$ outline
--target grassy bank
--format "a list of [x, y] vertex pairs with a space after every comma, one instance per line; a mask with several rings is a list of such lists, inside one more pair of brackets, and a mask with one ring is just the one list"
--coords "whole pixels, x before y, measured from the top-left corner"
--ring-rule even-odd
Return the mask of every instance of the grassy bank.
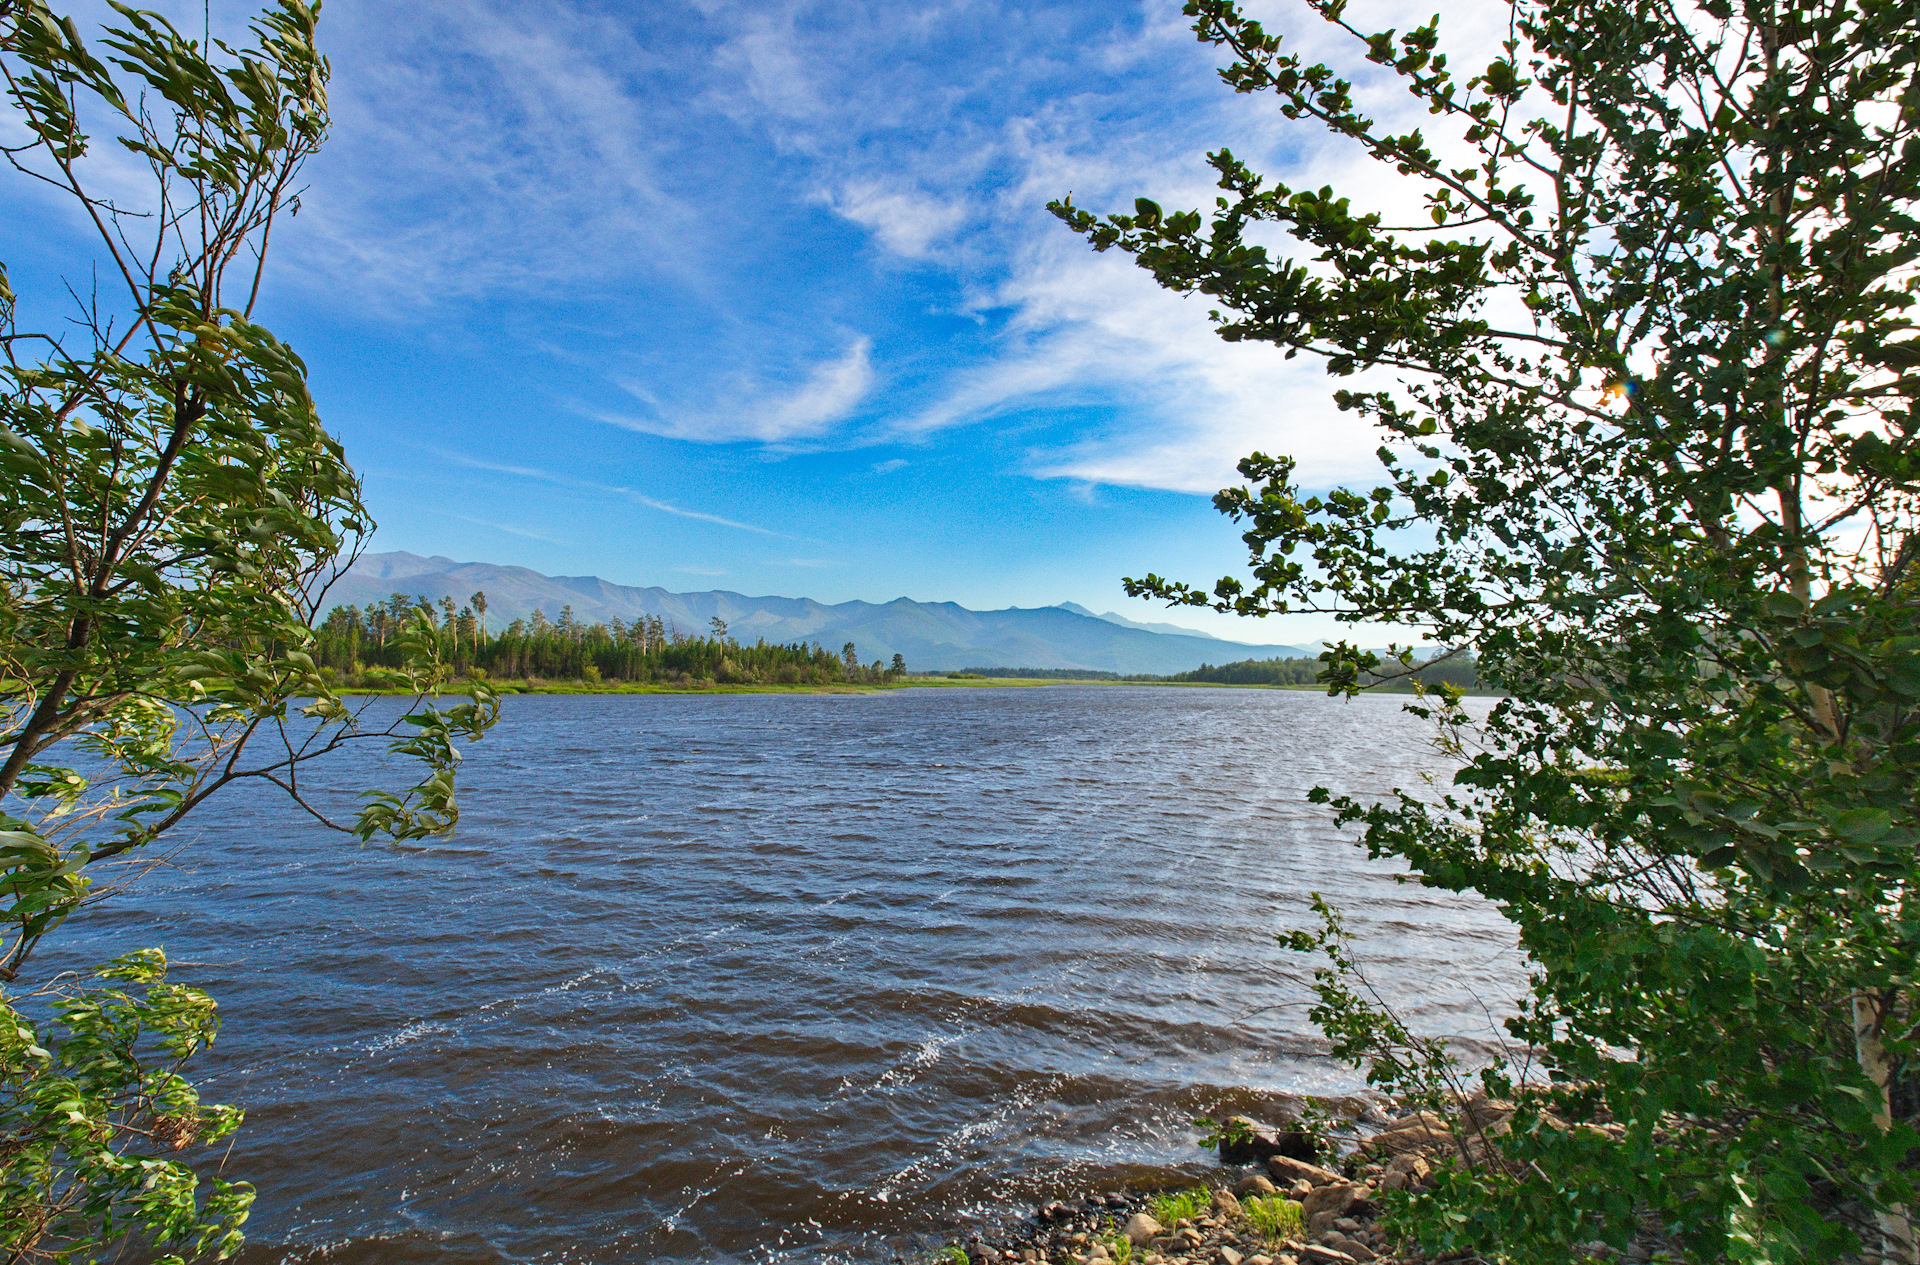
[[[495, 680], [491, 683], [502, 694], [601, 695], [692, 694], [874, 694], [909, 688], [1023, 687], [1065, 683], [1105, 683], [1044, 681], [1012, 678], [950, 678], [942, 676], [909, 676], [882, 683], [838, 683], [814, 684], [754, 683], [739, 684], [705, 681], [629, 683], [531, 678]], [[337, 685], [337, 692], [346, 695], [385, 695], [410, 696], [413, 691], [365, 681]]]
[[[846, 683], [812, 684], [755, 683], [739, 684], [696, 680], [674, 683], [624, 683], [532, 678], [496, 680], [492, 683], [502, 695], [808, 694], [874, 694], [906, 689], [1024, 688], [1069, 685], [1225, 690], [1280, 691], [1324, 693], [1324, 687], [1313, 684], [1284, 684], [1096, 678], [1043, 678], [926, 675], [907, 676], [876, 684]], [[411, 696], [412, 691], [364, 681], [336, 686], [339, 694]], [[1374, 689], [1368, 692], [1410, 696], [1411, 689], [1403, 687]], [[1466, 690], [1467, 695], [1492, 696], [1492, 691]]]

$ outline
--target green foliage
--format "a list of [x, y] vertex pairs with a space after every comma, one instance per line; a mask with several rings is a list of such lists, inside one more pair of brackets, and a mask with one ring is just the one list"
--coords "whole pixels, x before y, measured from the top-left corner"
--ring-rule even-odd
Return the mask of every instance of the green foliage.
[[[1169, 681], [1253, 685], [1312, 685], [1319, 682], [1326, 665], [1318, 658], [1280, 658], [1265, 660], [1244, 660], [1218, 665], [1204, 664], [1199, 668], [1167, 677]], [[1470, 655], [1453, 655], [1421, 663], [1409, 671], [1398, 665], [1356, 675], [1355, 686], [1362, 689], [1384, 687], [1392, 689], [1435, 688], [1446, 683], [1464, 691], [1481, 686]]]
[[254, 1193], [250, 1185], [211, 1178], [204, 1201], [199, 1198], [200, 1178], [178, 1154], [219, 1142], [239, 1127], [242, 1113], [233, 1107], [204, 1103], [180, 1073], [187, 1059], [214, 1040], [220, 1026], [213, 1001], [199, 990], [168, 981], [166, 957], [157, 949], [119, 957], [84, 984], [65, 984], [26, 1000], [50, 1003], [52, 1019], [37, 1025], [19, 1010], [19, 998], [0, 1004], [0, 1125], [9, 1144], [0, 1161], [0, 1248], [14, 1261], [84, 1262], [130, 1235], [166, 1260], [227, 1258], [238, 1246]]
[[1204, 1131], [1197, 1144], [1204, 1149], [1215, 1150], [1224, 1143], [1230, 1146], [1241, 1146], [1251, 1141], [1254, 1135], [1253, 1125], [1242, 1117], [1231, 1117], [1225, 1121], [1217, 1121], [1209, 1116], [1194, 1118], [1192, 1123]]
[[[1920, 419], [1913, 266], [1920, 254], [1920, 10], [1909, 4], [1541, 0], [1512, 7], [1510, 40], [1482, 71], [1449, 62], [1435, 23], [1373, 33], [1351, 24], [1342, 0], [1304, 1], [1378, 75], [1415, 96], [1446, 142], [1381, 126], [1359, 109], [1348, 77], [1306, 59], [1227, 0], [1189, 0], [1198, 35], [1228, 51], [1223, 80], [1373, 158], [1425, 214], [1385, 216], [1328, 188], [1295, 190], [1267, 181], [1226, 150], [1211, 155], [1222, 193], [1212, 210], [1167, 212], [1149, 199], [1102, 219], [1061, 201], [1052, 209], [1099, 249], [1122, 248], [1170, 290], [1208, 295], [1219, 334], [1319, 356], [1341, 383], [1336, 404], [1381, 437], [1379, 486], [1310, 491], [1290, 458], [1253, 454], [1215, 504], [1244, 527], [1253, 581], [1227, 576], [1208, 591], [1148, 574], [1128, 591], [1252, 616], [1301, 611], [1422, 628], [1429, 639], [1472, 650], [1480, 678], [1505, 695], [1479, 723], [1446, 687], [1413, 703], [1463, 765], [1450, 788], [1374, 801], [1317, 792], [1378, 856], [1398, 859], [1425, 885], [1483, 894], [1511, 919], [1533, 970], [1509, 1032], [1533, 1068], [1494, 1067], [1485, 1088], [1520, 1103], [1511, 1131], [1486, 1140], [1396, 1214], [1433, 1257], [1473, 1252], [1501, 1261], [1563, 1260], [1595, 1237], [1622, 1248], [1650, 1216], [1700, 1261], [1828, 1261], [1855, 1252], [1911, 1260], [1920, 913]], [[1321, 981], [1321, 1020], [1380, 1083], [1447, 1091], [1446, 1054], [1399, 1025], [1338, 959]], [[1343, 641], [1323, 655], [1322, 679], [1335, 694], [1414, 667], [1410, 651], [1377, 654]], [[1269, 253], [1287, 235], [1302, 258]]]
[[520, 677], [586, 681], [742, 684], [881, 684], [905, 676], [905, 661], [898, 654], [891, 668], [834, 655], [815, 645], [742, 644], [724, 635], [693, 637], [668, 629], [658, 617], [582, 625], [566, 610], [559, 622], [550, 622], [537, 610], [530, 621], [515, 620], [504, 632], [483, 641], [458, 616], [438, 615], [428, 600], [397, 593], [379, 608], [335, 607], [317, 629], [312, 654], [317, 667], [339, 679], [359, 678], [377, 684], [382, 670], [402, 665], [421, 651], [397, 631], [409, 627], [435, 657], [459, 673], [498, 678]]
[[1168, 679], [1175, 681], [1249, 685], [1311, 685], [1317, 683], [1322, 664], [1315, 658], [1276, 658], [1267, 660], [1242, 660], [1220, 665], [1204, 664], [1199, 668], [1176, 674]]
[[[0, 924], [12, 931], [0, 954], [0, 978], [12, 978], [39, 939], [88, 897], [96, 867], [161, 837], [224, 785], [243, 779], [273, 780], [299, 798], [299, 766], [357, 741], [382, 741], [427, 766], [418, 786], [372, 800], [354, 829], [410, 837], [452, 828], [454, 737], [478, 738], [498, 707], [483, 681], [470, 688], [471, 701], [443, 711], [427, 700], [447, 678], [433, 642], [418, 626], [396, 630], [397, 677], [422, 696], [401, 722], [372, 726], [333, 694], [311, 657], [310, 596], [369, 526], [357, 479], [315, 412], [303, 361], [249, 314], [271, 223], [291, 205], [299, 169], [326, 134], [326, 63], [313, 46], [315, 13], [298, 0], [282, 0], [255, 20], [251, 48], [201, 47], [158, 16], [116, 6], [98, 60], [71, 23], [32, 0], [0, 7], [0, 52], [13, 124], [29, 139], [8, 154], [15, 168], [67, 192], [97, 227], [103, 275], [120, 285], [42, 335], [18, 327], [26, 297], [6, 307], [0, 370], [0, 869]], [[83, 115], [148, 167], [150, 207], [129, 210], [90, 191], [94, 141], [79, 130]]]
[[[371, 528], [357, 479], [316, 413], [303, 360], [252, 315], [271, 226], [296, 208], [299, 171], [327, 134], [327, 64], [314, 45], [317, 5], [278, 0], [253, 20], [245, 47], [190, 39], [161, 16], [114, 3], [92, 51], [75, 23], [36, 0], [0, 0], [0, 67], [12, 170], [57, 191], [94, 231], [96, 278], [25, 296], [0, 283], [0, 954], [0, 981], [15, 982], [39, 941], [102, 889], [102, 874], [127, 879], [141, 848], [169, 833], [224, 786], [243, 779], [271, 781], [325, 821], [300, 784], [306, 762], [369, 740], [420, 764], [423, 780], [406, 790], [373, 792], [348, 830], [411, 839], [452, 829], [458, 742], [478, 739], [498, 716], [492, 689], [476, 678], [453, 707], [434, 702], [450, 675], [429, 622], [410, 618], [394, 627], [392, 678], [417, 696], [399, 719], [375, 724], [336, 695], [314, 660], [313, 601]], [[158, 953], [123, 958], [102, 976], [145, 993], [95, 988], [57, 993], [53, 1036], [30, 1024], [19, 1008], [41, 994], [4, 995], [0, 1233], [14, 1261], [85, 1259], [130, 1235], [177, 1259], [230, 1254], [252, 1192], [214, 1180], [202, 1205], [193, 1169], [161, 1153], [230, 1133], [239, 1113], [201, 1105], [178, 1068], [215, 1030], [210, 1000], [166, 981]]]
[[1270, 1242], [1304, 1238], [1303, 1204], [1279, 1195], [1265, 1196], [1251, 1196], [1242, 1201], [1242, 1208], [1249, 1222], [1255, 1230]]
[[1042, 668], [993, 667], [969, 667], [956, 672], [946, 673], [948, 677], [957, 679], [969, 677], [990, 678], [1065, 680], [1121, 680], [1125, 679], [1156, 680], [1161, 678], [1147, 676], [1124, 677], [1119, 673], [1097, 670]]
[[1163, 1193], [1150, 1197], [1148, 1204], [1150, 1215], [1164, 1226], [1171, 1227], [1180, 1219], [1190, 1220], [1210, 1206], [1210, 1194], [1203, 1186], [1186, 1190]]
[[1134, 1255], [1133, 1243], [1123, 1234], [1110, 1234], [1100, 1240], [1106, 1248], [1110, 1259], [1118, 1265], [1129, 1265]]

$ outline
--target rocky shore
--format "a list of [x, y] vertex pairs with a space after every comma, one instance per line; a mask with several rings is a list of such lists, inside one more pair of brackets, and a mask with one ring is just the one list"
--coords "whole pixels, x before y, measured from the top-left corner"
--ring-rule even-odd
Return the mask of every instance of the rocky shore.
[[1040, 1206], [1032, 1217], [990, 1239], [979, 1236], [947, 1250], [955, 1265], [963, 1252], [970, 1265], [1232, 1265], [1424, 1265], [1425, 1259], [1406, 1245], [1391, 1243], [1378, 1221], [1381, 1208], [1374, 1195], [1383, 1190], [1417, 1188], [1428, 1182], [1435, 1162], [1460, 1145], [1458, 1122], [1480, 1132], [1499, 1128], [1507, 1104], [1468, 1103], [1462, 1123], [1419, 1112], [1396, 1117], [1370, 1112], [1375, 1129], [1344, 1159], [1323, 1158], [1322, 1147], [1303, 1133], [1239, 1118], [1231, 1121], [1220, 1143], [1221, 1161], [1240, 1170], [1222, 1184], [1181, 1190], [1091, 1193], [1074, 1201], [1054, 1200]]

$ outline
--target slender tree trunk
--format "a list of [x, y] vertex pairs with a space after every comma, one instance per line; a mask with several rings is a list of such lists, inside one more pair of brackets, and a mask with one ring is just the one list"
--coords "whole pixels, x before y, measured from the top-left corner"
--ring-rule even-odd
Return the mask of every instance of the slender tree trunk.
[[[1875, 1113], [1875, 1123], [1884, 1132], [1892, 1129], [1891, 1092], [1891, 1066], [1883, 1039], [1884, 1023], [1893, 1006], [1892, 993], [1860, 990], [1852, 995], [1852, 1017], [1857, 1059], [1863, 1071], [1880, 1091], [1880, 1101]], [[1917, 1259], [1914, 1229], [1907, 1208], [1897, 1205], [1877, 1213], [1876, 1221], [1883, 1240], [1882, 1260], [1891, 1265], [1911, 1265]]]

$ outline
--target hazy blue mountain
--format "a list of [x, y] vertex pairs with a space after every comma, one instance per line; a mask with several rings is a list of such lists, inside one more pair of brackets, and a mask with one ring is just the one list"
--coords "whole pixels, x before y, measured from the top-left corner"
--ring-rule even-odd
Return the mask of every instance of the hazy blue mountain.
[[1168, 623], [1143, 622], [1130, 619], [1111, 611], [1097, 615], [1089, 609], [1072, 602], [1063, 602], [1059, 607], [1077, 614], [1100, 619], [1120, 626], [1180, 636], [1196, 636], [1214, 640], [1221, 640], [1212, 634]]
[[1143, 626], [1114, 615], [1096, 616], [1073, 604], [976, 612], [953, 603], [921, 603], [902, 598], [883, 604], [856, 601], [829, 605], [803, 598], [753, 597], [727, 591], [687, 593], [616, 585], [596, 577], [549, 577], [528, 569], [401, 553], [365, 555], [329, 588], [321, 606], [379, 604], [395, 592], [465, 603], [476, 590], [488, 594], [488, 626], [496, 631], [539, 608], [551, 619], [567, 604], [583, 623], [657, 615], [681, 632], [702, 633], [717, 614], [739, 640], [817, 641], [833, 650], [852, 640], [865, 662], [901, 654], [914, 671], [943, 671], [972, 666], [1090, 669], [1126, 673], [1169, 674], [1211, 663], [1314, 653], [1291, 646], [1242, 644], [1166, 625]]

